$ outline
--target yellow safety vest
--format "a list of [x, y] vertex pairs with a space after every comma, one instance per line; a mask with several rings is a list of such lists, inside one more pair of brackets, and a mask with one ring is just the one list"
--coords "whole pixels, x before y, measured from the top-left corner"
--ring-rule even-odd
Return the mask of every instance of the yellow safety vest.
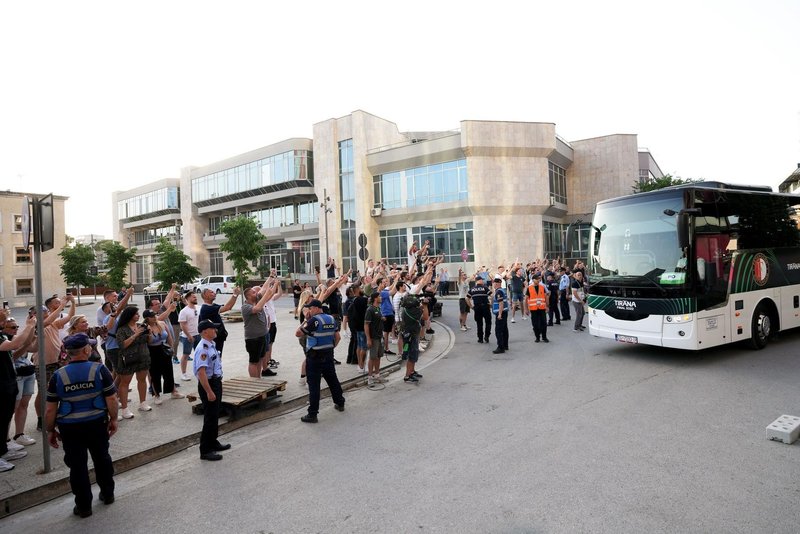
[[528, 286], [528, 305], [530, 310], [546, 310], [546, 289], [540, 284]]

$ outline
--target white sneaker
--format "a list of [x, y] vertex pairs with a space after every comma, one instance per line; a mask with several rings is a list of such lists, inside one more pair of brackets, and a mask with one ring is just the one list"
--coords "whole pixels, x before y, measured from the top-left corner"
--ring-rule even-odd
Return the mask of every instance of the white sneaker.
[[155, 405], [161, 405], [163, 401], [160, 395], [158, 396], [156, 396], [153, 401]]
[[298, 384], [302, 387], [307, 385], [307, 380], [305, 377], [301, 377], [298, 382]]
[[152, 407], [146, 402], [141, 402], [138, 408], [138, 410], [144, 412], [148, 412], [152, 410]]
[[191, 381], [192, 379], [192, 378], [188, 373], [184, 373], [181, 375], [181, 379], [184, 381]]
[[514, 318], [512, 318], [511, 323], [515, 323], [516, 322]]
[[373, 376], [373, 378], [374, 382], [379, 383], [384, 383], [387, 381], [379, 374], [377, 374]]
[[365, 375], [369, 373], [368, 372], [366, 368], [359, 368], [359, 372], [361, 375]]
[[176, 391], [173, 391], [171, 394], [171, 399], [184, 399], [185, 397], [185, 395], [180, 393]]
[[467, 331], [467, 327], [463, 325], [460, 328], [461, 331], [463, 332]]
[[121, 413], [121, 417], [125, 419], [131, 419], [135, 416], [134, 415], [130, 409], [131, 408], [125, 408]]
[[24, 450], [10, 450], [2, 456], [2, 459], [7, 461], [12, 460], [17, 460], [23, 458], [27, 456], [28, 452]]
[[14, 441], [19, 444], [24, 446], [28, 446], [32, 445], [36, 443], [36, 440], [25, 434], [21, 434], [23, 435], [18, 436]]
[[467, 328], [469, 331], [471, 328], [471, 326], [467, 325], [466, 329]]
[[6, 442], [6, 443], [8, 451], [19, 451], [24, 449], [23, 445], [16, 442], [12, 440], [10, 440]]
[[367, 381], [367, 385], [369, 386], [373, 386], [375, 382], [373, 376], [371, 375], [369, 375]]
[[14, 464], [12, 464], [2, 459], [0, 459], [0, 472], [10, 471], [11, 470], [15, 468]]

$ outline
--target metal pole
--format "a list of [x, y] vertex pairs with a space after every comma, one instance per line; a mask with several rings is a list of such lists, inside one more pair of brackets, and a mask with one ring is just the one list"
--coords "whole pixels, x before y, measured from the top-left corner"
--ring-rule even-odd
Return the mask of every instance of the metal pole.
[[51, 472], [50, 450], [44, 418], [46, 411], [46, 394], [47, 390], [46, 373], [46, 361], [44, 333], [42, 305], [43, 305], [42, 294], [41, 255], [41, 219], [39, 199], [35, 196], [32, 197], [33, 213], [34, 245], [34, 265], [35, 303], [37, 315], [37, 332], [38, 348], [37, 361], [39, 369], [38, 386], [40, 394], [40, 412], [43, 419], [41, 440], [43, 449], [44, 473]]
[[[324, 217], [325, 239], [325, 262], [331, 256], [329, 248], [328, 233], [328, 201], [327, 190], [323, 188], [323, 195], [324, 201], [323, 205], [324, 211]], [[321, 259], [320, 263], [323, 261]]]

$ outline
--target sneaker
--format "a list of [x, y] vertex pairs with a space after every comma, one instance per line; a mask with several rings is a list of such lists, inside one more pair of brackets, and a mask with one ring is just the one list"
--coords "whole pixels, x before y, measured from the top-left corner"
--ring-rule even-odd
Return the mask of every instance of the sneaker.
[[345, 408], [344, 404], [334, 404], [334, 408], [338, 411], [342, 412], [345, 411]]
[[262, 370], [261, 375], [261, 377], [268, 377], [275, 376], [278, 374], [277, 373], [269, 369], [265, 369], [267, 370]]
[[192, 379], [191, 375], [190, 375], [187, 373], [183, 373], [181, 376], [181, 380], [186, 381], [191, 381]]
[[404, 378], [404, 382], [409, 383], [418, 383], [419, 381], [413, 374], [412, 375], [406, 376]]
[[367, 386], [372, 386], [375, 384], [374, 377], [371, 375], [369, 375], [367, 379]]
[[467, 331], [467, 327], [463, 325], [460, 328], [460, 329], [462, 332], [466, 332]]
[[384, 355], [396, 355], [396, 353], [388, 349], [384, 350]]
[[412, 376], [414, 376], [419, 379], [423, 378], [423, 375], [415, 371], [413, 373], [412, 371]]
[[2, 456], [2, 460], [8, 461], [21, 459], [27, 456], [28, 452], [23, 448], [23, 450], [10, 450]]
[[471, 326], [467, 325], [466, 326], [467, 330], [471, 330]]
[[14, 441], [19, 444], [24, 446], [28, 446], [32, 445], [36, 443], [35, 439], [30, 437], [25, 434], [22, 434], [14, 438]]
[[127, 419], [132, 419], [134, 416], [133, 412], [129, 408], [125, 408], [120, 414], [122, 418]]
[[177, 357], [173, 356], [172, 361], [173, 364], [179, 364], [180, 362], [180, 361]]
[[15, 465], [8, 462], [6, 460], [0, 459], [0, 472], [10, 471], [10, 470], [14, 469]]
[[303, 387], [307, 386], [307, 382], [306, 377], [301, 377], [298, 382], [298, 385], [302, 387]]
[[359, 373], [360, 375], [364, 375], [368, 374], [368, 372], [366, 368], [361, 367], [360, 369], [359, 367]]
[[426, 330], [426, 334], [434, 334], [435, 332], [435, 330], [431, 328], [430, 328]]
[[171, 394], [171, 399], [182, 399], [186, 396], [176, 391], [173, 391]]
[[420, 344], [418, 347], [418, 352], [420, 353], [424, 353], [427, 347], [428, 346]]
[[187, 361], [193, 361], [193, 358], [190, 356], [188, 356], [187, 359]]
[[[160, 405], [164, 402], [163, 401], [160, 395], [158, 396], [156, 396], [153, 401], [155, 405]], [[141, 410], [141, 407], [140, 408]]]
[[269, 363], [269, 367], [272, 368], [277, 368], [280, 364], [281, 363], [273, 359], [270, 359]]
[[373, 381], [376, 383], [384, 383], [387, 381], [379, 374], [377, 374], [373, 376]]
[[513, 317], [511, 320], [511, 323], [516, 323], [515, 319]]
[[12, 451], [19, 451], [24, 449], [24, 446], [21, 444], [11, 440], [6, 441], [7, 449], [7, 450]]
[[573, 332], [581, 332], [582, 330], [577, 328], [573, 328]]

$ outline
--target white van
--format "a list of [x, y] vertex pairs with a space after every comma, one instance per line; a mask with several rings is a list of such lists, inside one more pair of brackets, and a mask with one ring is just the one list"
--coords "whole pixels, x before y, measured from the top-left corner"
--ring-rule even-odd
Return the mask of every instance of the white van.
[[201, 279], [199, 284], [196, 289], [196, 292], [201, 293], [206, 289], [210, 289], [217, 294], [225, 293], [232, 294], [235, 283], [235, 275], [211, 275]]

